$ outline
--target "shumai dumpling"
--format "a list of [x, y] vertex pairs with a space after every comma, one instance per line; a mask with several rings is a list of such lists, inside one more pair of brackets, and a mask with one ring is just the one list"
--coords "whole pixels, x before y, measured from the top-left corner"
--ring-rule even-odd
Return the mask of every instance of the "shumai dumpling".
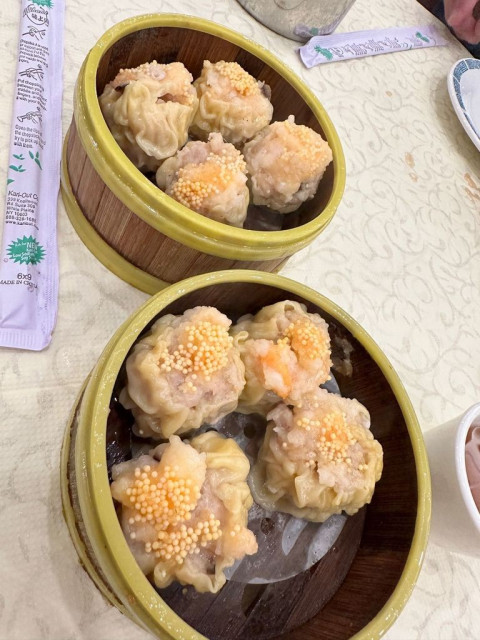
[[162, 317], [152, 326], [151, 332], [136, 344], [126, 363], [127, 383], [120, 395], [120, 401], [126, 409], [131, 409], [135, 420], [134, 431], [138, 436], [164, 439], [175, 433], [180, 434], [199, 427], [205, 423], [211, 424], [236, 409], [239, 396], [245, 384], [244, 368], [235, 340], [228, 333], [231, 322], [224, 314], [212, 307], [196, 307], [179, 316], [169, 314]]
[[164, 161], [158, 170], [156, 176], [158, 186], [177, 201], [195, 211], [212, 219], [241, 228], [246, 217], [249, 200], [249, 191], [247, 186], [246, 165], [240, 152], [231, 144], [225, 143], [220, 133], [211, 133], [207, 142], [196, 141], [187, 143], [175, 156]]
[[101, 109], [107, 124], [118, 144], [137, 168], [152, 171], [157, 169], [162, 160], [171, 156], [187, 141], [189, 128], [192, 122], [198, 103], [196, 92], [192, 84], [193, 78], [181, 62], [162, 64], [153, 61], [132, 69], [121, 70], [112, 82], [107, 84], [99, 99]]
[[249, 315], [241, 317], [231, 332], [238, 340], [241, 356], [245, 366], [246, 385], [241, 395], [238, 410], [244, 413], [267, 413], [274, 405], [283, 400], [288, 404], [296, 404], [305, 393], [314, 389], [328, 380], [330, 376], [331, 361], [330, 356], [330, 341], [327, 324], [319, 314], [307, 312], [305, 305], [292, 301], [283, 301], [262, 308], [255, 316]]
[[329, 393], [322, 388], [305, 395], [300, 406], [291, 408], [281, 403], [269, 413], [266, 435], [252, 473], [252, 489], [255, 500], [265, 509], [282, 511], [311, 521], [322, 522], [332, 515], [344, 511], [351, 516], [371, 500], [376, 482], [380, 479], [383, 466], [383, 453], [381, 445], [374, 439], [370, 429], [370, 417], [366, 408], [354, 399], [348, 399]]
[[320, 180], [333, 157], [328, 143], [317, 133], [307, 126], [295, 124], [294, 116], [289, 116], [288, 120], [281, 122], [274, 122], [260, 132], [244, 146], [243, 151], [250, 177], [250, 186], [254, 205], [263, 205], [283, 214], [291, 212], [299, 208], [302, 203], [314, 197]]
[[238, 63], [221, 61], [214, 63], [206, 60], [200, 77], [194, 82], [199, 100], [199, 104], [190, 133], [201, 139], [206, 139], [210, 132], [220, 132], [224, 140], [233, 144], [239, 145], [250, 139], [257, 133], [270, 123], [273, 113], [273, 107], [270, 101], [270, 87], [262, 82], [258, 81], [245, 71]]
[[256, 536], [247, 528], [248, 511], [253, 502], [246, 479], [249, 472], [249, 461], [234, 440], [225, 438], [214, 431], [194, 437], [191, 443], [181, 441], [178, 436], [171, 436], [169, 443], [160, 445], [148, 455], [116, 465], [112, 470], [113, 482], [111, 486], [112, 497], [122, 505], [121, 524], [128, 543], [141, 569], [147, 576], [152, 574], [156, 587], [163, 588], [175, 581], [193, 586], [199, 592], [217, 592], [225, 583], [224, 569], [230, 566], [238, 559], [257, 552]]

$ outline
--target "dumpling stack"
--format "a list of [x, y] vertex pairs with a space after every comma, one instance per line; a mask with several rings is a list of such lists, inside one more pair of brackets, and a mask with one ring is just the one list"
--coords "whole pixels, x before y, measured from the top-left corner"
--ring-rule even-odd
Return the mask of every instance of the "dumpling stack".
[[[137, 168], [148, 173], [156, 172], [156, 184], [170, 196], [188, 208], [213, 220], [239, 227], [243, 226], [250, 201], [278, 213], [288, 213], [298, 209], [304, 202], [314, 197], [323, 174], [332, 160], [332, 152], [326, 141], [309, 127], [295, 124], [294, 115], [283, 122], [271, 122], [273, 117], [270, 87], [252, 76], [236, 62], [205, 60], [200, 77], [195, 80], [181, 62], [162, 64], [153, 61], [132, 69], [122, 69], [104, 89], [98, 100], [106, 122], [118, 144]], [[188, 142], [189, 136], [199, 141]]]
[[112, 495], [122, 506], [122, 526], [133, 553], [143, 571], [152, 575], [156, 585], [161, 589], [174, 580], [193, 585], [198, 591], [218, 591], [225, 582], [224, 569], [246, 554], [255, 553], [257, 547], [254, 535], [246, 527], [249, 509], [253, 501], [246, 480], [250, 466], [247, 458], [235, 442], [210, 431], [183, 443], [177, 435], [198, 429], [204, 423], [213, 424], [237, 407], [239, 396], [245, 384], [244, 368], [235, 338], [229, 334], [230, 319], [213, 307], [196, 307], [179, 316], [165, 315], [153, 325], [148, 335], [137, 342], [126, 362], [127, 383], [119, 397], [124, 407], [131, 410], [135, 419], [134, 432], [141, 437], [170, 441], [157, 447], [150, 454], [113, 467]]
[[[224, 568], [258, 549], [254, 534], [247, 528], [248, 512], [254, 500], [265, 509], [280, 511], [311, 521], [323, 522], [331, 515], [344, 511], [351, 515], [370, 501], [382, 471], [382, 448], [370, 431], [370, 413], [356, 400], [339, 397], [319, 387], [330, 378], [331, 358], [328, 325], [318, 313], [310, 313], [305, 305], [287, 299], [240, 318], [236, 324], [214, 307], [195, 307], [178, 316], [169, 314], [160, 318], [134, 346], [126, 362], [126, 384], [120, 395], [121, 404], [132, 412], [135, 422], [133, 429], [137, 436], [161, 442], [147, 454], [112, 467], [112, 496], [121, 506], [121, 523], [129, 545], [143, 571], [162, 589], [175, 580], [201, 591], [217, 592], [225, 582]], [[213, 424], [232, 411], [247, 413], [259, 412], [267, 418], [266, 434], [250, 474], [250, 489], [246, 481], [251, 469], [248, 459], [235, 441], [214, 431], [194, 435], [203, 424]], [[191, 439], [182, 441], [178, 436], [185, 434]]]
[[381, 478], [383, 453], [381, 446], [371, 435], [369, 412], [357, 401], [340, 397], [318, 387], [330, 378], [330, 342], [327, 324], [319, 314], [309, 313], [304, 305], [286, 300], [263, 308], [255, 315], [242, 316], [231, 332], [237, 339], [246, 371], [246, 384], [240, 398], [238, 410], [246, 413], [259, 412], [267, 416], [266, 435], [254, 466], [251, 485], [255, 501], [267, 510], [277, 510], [310, 520], [322, 522], [332, 515], [344, 511], [351, 515], [371, 500], [376, 482]]

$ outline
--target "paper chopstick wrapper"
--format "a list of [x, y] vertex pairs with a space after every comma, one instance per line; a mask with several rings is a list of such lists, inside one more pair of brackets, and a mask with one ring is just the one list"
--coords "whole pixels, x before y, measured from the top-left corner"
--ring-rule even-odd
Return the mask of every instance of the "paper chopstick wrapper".
[[381, 30], [372, 30], [344, 33], [340, 33], [324, 36], [316, 36], [310, 39], [304, 46], [299, 49], [300, 56], [306, 67], [310, 68], [317, 65], [332, 62], [421, 48], [446, 45], [447, 41], [441, 35], [433, 25], [419, 27], [404, 27]]
[[49, 344], [56, 319], [58, 282], [58, 264], [56, 234], [56, 223], [61, 151], [61, 119], [64, 7], [64, 0], [22, 0], [18, 56], [7, 181], [6, 205], [0, 266], [0, 346], [40, 350]]

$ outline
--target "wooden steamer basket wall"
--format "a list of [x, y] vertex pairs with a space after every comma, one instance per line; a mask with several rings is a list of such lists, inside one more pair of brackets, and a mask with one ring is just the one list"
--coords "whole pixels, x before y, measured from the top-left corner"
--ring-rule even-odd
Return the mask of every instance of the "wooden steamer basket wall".
[[[248, 268], [276, 271], [296, 252], [308, 245], [330, 222], [342, 197], [345, 181], [345, 161], [338, 136], [327, 114], [317, 99], [299, 78], [268, 51], [237, 33], [209, 21], [181, 15], [155, 14], [126, 20], [107, 31], [87, 56], [78, 77], [74, 105], [74, 117], [65, 143], [62, 167], [62, 192], [67, 212], [80, 237], [95, 255], [110, 269], [125, 280], [149, 293], [154, 293], [167, 284], [192, 275], [230, 268]], [[182, 61], [195, 78], [199, 76], [204, 61], [236, 61], [252, 75], [272, 87], [273, 120], [283, 120], [293, 113], [297, 123], [309, 126], [327, 140], [333, 152], [333, 161], [327, 169], [314, 198], [302, 205], [298, 211], [287, 215], [268, 213], [251, 204], [245, 229], [235, 228], [207, 218], [188, 209], [165, 194], [135, 168], [118, 146], [106, 125], [99, 106], [98, 96], [121, 68], [130, 68], [155, 59], [161, 63]], [[269, 215], [267, 226], [262, 223]]]
[[[171, 286], [152, 298], [123, 324], [106, 347], [79, 398], [66, 432], [62, 458], [62, 495], [67, 523], [82, 563], [105, 596], [131, 619], [163, 640], [225, 640], [273, 639], [287, 632], [289, 640], [379, 639], [396, 619], [410, 595], [419, 572], [427, 540], [430, 517], [430, 479], [424, 443], [411, 404], [400, 381], [387, 359], [366, 332], [335, 304], [307, 287], [280, 276], [253, 271], [230, 270], [197, 276]], [[314, 566], [286, 580], [260, 585], [229, 581], [218, 594], [196, 594], [192, 588], [185, 590], [178, 584], [158, 592], [140, 570], [124, 538], [110, 493], [106, 449], [111, 402], [124, 361], [134, 343], [159, 315], [170, 313], [179, 314], [199, 304], [215, 306], [235, 321], [242, 314], [285, 299], [294, 299], [306, 304], [310, 312], [319, 312], [329, 324], [335, 377], [343, 396], [356, 398], [370, 410], [373, 434], [384, 448], [384, 470], [371, 504], [349, 519], [333, 548]]]

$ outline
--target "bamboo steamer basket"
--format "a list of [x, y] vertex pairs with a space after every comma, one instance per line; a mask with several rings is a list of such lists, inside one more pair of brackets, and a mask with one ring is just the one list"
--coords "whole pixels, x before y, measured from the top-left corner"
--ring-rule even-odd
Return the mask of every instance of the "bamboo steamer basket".
[[[80, 71], [75, 91], [73, 120], [65, 140], [62, 165], [62, 194], [68, 216], [82, 240], [104, 265], [125, 280], [148, 293], [153, 293], [170, 283], [192, 275], [229, 268], [250, 268], [276, 272], [296, 252], [308, 245], [330, 222], [342, 197], [345, 181], [345, 162], [340, 141], [329, 117], [315, 96], [295, 74], [265, 49], [237, 33], [217, 24], [198, 18], [172, 14], [153, 14], [126, 20], [109, 29], [88, 54]], [[240, 229], [209, 219], [188, 209], [162, 192], [128, 160], [112, 136], [101, 113], [98, 96], [121, 68], [133, 67], [153, 59], [165, 63], [180, 60], [195, 77], [199, 77], [204, 59], [236, 61], [255, 77], [271, 85], [275, 120], [283, 120], [293, 113], [298, 124], [305, 124], [317, 131], [328, 141], [333, 153], [333, 161], [327, 169], [314, 198], [302, 205], [298, 211], [287, 215], [271, 214], [272, 231], [258, 225], [262, 212], [250, 204], [247, 222], [252, 228]]]
[[[64, 514], [81, 562], [107, 599], [143, 628], [162, 640], [225, 640], [258, 640], [281, 637], [293, 640], [330, 639], [376, 640], [381, 637], [395, 620], [411, 594], [422, 563], [429, 530], [431, 489], [428, 463], [421, 432], [407, 394], [388, 360], [366, 332], [339, 307], [313, 290], [281, 276], [253, 271], [230, 270], [197, 276], [171, 286], [149, 300], [121, 326], [106, 347], [78, 399], [67, 427], [62, 453], [61, 479]], [[371, 411], [372, 431], [384, 448], [384, 471], [370, 505], [348, 519], [335, 545], [316, 565], [294, 577], [267, 585], [248, 585], [230, 580], [218, 594], [186, 594], [179, 584], [157, 592], [139, 568], [122, 533], [109, 488], [106, 447], [108, 443], [110, 403], [126, 357], [136, 340], [160, 314], [182, 312], [198, 304], [216, 306], [234, 320], [240, 315], [286, 298], [305, 302], [310, 312], [320, 312], [328, 322], [332, 345], [333, 372], [343, 396], [358, 398]]]

